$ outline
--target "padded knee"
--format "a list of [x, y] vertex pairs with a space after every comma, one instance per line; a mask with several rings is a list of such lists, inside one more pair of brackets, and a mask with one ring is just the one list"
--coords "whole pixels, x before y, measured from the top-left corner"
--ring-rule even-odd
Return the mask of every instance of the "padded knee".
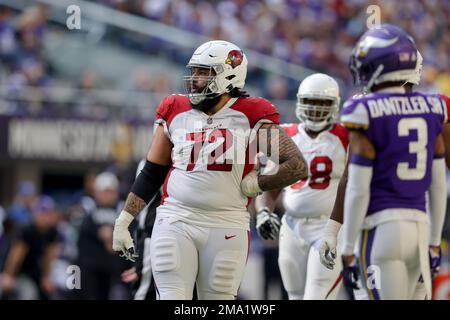
[[155, 239], [151, 250], [152, 259], [152, 267], [155, 272], [168, 272], [176, 270], [179, 266], [179, 248], [176, 239], [169, 237], [159, 237], [161, 238]]
[[237, 290], [239, 286], [241, 277], [239, 277], [238, 273], [241, 268], [240, 263], [238, 257], [240, 252], [234, 251], [222, 251], [217, 254], [214, 260], [213, 265], [210, 272], [208, 281], [211, 289], [219, 293], [224, 293], [233, 295], [237, 295]]

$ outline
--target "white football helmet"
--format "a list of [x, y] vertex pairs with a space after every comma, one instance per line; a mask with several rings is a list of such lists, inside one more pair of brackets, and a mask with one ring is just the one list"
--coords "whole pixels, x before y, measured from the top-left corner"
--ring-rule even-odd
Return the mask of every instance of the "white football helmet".
[[[306, 128], [316, 132], [320, 131], [336, 121], [339, 113], [340, 95], [338, 83], [331, 77], [325, 74], [320, 73], [316, 73], [305, 78], [301, 83], [298, 90], [297, 97], [296, 112], [297, 118], [305, 124]], [[316, 102], [321, 99], [320, 103]]]
[[[230, 91], [234, 88], [243, 88], [245, 83], [248, 61], [242, 50], [237, 46], [229, 42], [220, 40], [215, 40], [204, 43], [196, 49], [187, 65], [190, 74], [184, 78], [185, 82], [186, 91], [192, 104], [198, 104], [206, 99], [214, 98]], [[194, 68], [209, 68], [209, 76], [196, 76], [193, 72]], [[195, 91], [194, 81], [205, 81], [206, 84], [201, 92]]]

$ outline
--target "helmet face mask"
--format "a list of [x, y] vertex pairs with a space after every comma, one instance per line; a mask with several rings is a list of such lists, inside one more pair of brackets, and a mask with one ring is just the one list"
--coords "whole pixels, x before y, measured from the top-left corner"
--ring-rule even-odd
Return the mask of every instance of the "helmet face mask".
[[215, 98], [218, 94], [215, 92], [217, 87], [215, 80], [215, 72], [213, 67], [207, 66], [203, 66], [187, 65], [188, 73], [184, 78], [184, 86], [186, 94], [188, 95], [192, 105], [197, 105], [203, 101], [209, 99]]
[[297, 95], [296, 112], [297, 118], [304, 124], [306, 128], [314, 132], [319, 132], [324, 130], [336, 122], [338, 117], [340, 100], [339, 87], [336, 81], [331, 77], [325, 74], [318, 73], [307, 77], [302, 82], [299, 87]]
[[338, 112], [338, 107], [336, 99], [318, 98], [314, 98], [298, 97], [297, 108], [297, 117], [305, 124], [306, 128], [310, 130], [315, 132], [324, 130], [328, 126], [334, 123], [336, 120]]

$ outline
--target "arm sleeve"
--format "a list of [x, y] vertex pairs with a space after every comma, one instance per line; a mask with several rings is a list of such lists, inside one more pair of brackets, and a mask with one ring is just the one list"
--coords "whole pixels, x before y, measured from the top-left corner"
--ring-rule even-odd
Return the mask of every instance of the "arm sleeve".
[[445, 160], [442, 158], [437, 158], [433, 160], [432, 169], [432, 181], [429, 188], [430, 212], [430, 245], [436, 246], [440, 245], [443, 226], [445, 218], [447, 199], [446, 176]]
[[171, 166], [166, 166], [157, 164], [146, 160], [143, 168], [137, 177], [133, 184], [131, 188], [131, 192], [142, 199], [147, 204], [153, 199], [163, 183]]
[[343, 228], [344, 242], [342, 253], [344, 255], [352, 255], [354, 251], [354, 246], [358, 235], [361, 229], [369, 205], [370, 195], [370, 186], [373, 172], [372, 161], [356, 155], [354, 155], [349, 165], [348, 174], [348, 179], [345, 196], [344, 205], [344, 224]]

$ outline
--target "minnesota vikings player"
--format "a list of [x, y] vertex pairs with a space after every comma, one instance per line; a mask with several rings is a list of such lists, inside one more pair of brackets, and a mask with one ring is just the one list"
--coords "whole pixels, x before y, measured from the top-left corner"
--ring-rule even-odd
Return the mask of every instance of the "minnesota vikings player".
[[[417, 297], [417, 284], [423, 281], [426, 291], [426, 297], [431, 299], [431, 277], [439, 268], [441, 235], [446, 208], [445, 155], [444, 143], [441, 131], [443, 123], [447, 121], [449, 104], [447, 97], [412, 92], [412, 86], [419, 83], [420, 75], [421, 57], [412, 38], [402, 30], [392, 25], [382, 25], [366, 32], [354, 48], [350, 61], [350, 68], [357, 83], [363, 85], [367, 95], [351, 99], [344, 104], [341, 120], [350, 131], [350, 145], [351, 155], [348, 171], [348, 180], [343, 179], [341, 185], [346, 185], [344, 203], [342, 188], [337, 197], [334, 213], [344, 212], [343, 245], [344, 282], [350, 293], [356, 286], [353, 279], [358, 275], [354, 253], [355, 240], [360, 235], [359, 257], [361, 270], [370, 299], [409, 299]], [[339, 229], [339, 218], [332, 216], [325, 230], [321, 253], [321, 260], [332, 265], [335, 236]], [[427, 214], [425, 195], [429, 191], [429, 214]]]

